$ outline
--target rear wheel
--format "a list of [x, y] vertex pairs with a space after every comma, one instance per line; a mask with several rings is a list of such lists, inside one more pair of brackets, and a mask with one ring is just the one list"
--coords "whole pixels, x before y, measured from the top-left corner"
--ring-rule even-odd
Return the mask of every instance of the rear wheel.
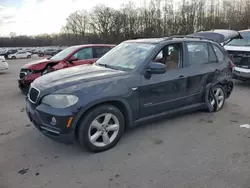
[[210, 92], [208, 96], [208, 100], [205, 102], [207, 102], [207, 106], [210, 112], [214, 112], [218, 111], [222, 109], [224, 105], [226, 97], [225, 92], [223, 86], [219, 85], [214, 85], [212, 91], [213, 93]]
[[31, 58], [31, 55], [28, 55], [27, 58]]
[[12, 56], [12, 59], [16, 59], [16, 56]]
[[120, 110], [115, 107], [111, 105], [104, 105], [96, 107], [92, 110], [86, 116], [81, 122], [80, 126], [77, 130], [77, 133], [80, 144], [89, 150], [93, 152], [101, 152], [110, 149], [116, 145], [120, 139], [124, 131], [125, 124], [124, 117]]

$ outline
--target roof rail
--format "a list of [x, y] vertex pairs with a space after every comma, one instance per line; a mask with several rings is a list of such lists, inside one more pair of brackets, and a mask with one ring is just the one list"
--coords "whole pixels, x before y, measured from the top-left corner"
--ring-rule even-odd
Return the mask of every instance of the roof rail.
[[172, 35], [174, 36], [166, 37], [164, 38], [167, 40], [173, 40], [175, 38], [185, 38], [187, 36], [185, 35]]
[[165, 37], [166, 40], [173, 40], [175, 38], [191, 38], [203, 40], [209, 40], [214, 41], [214, 40], [208, 37], [200, 36], [186, 35], [173, 35], [175, 36]]

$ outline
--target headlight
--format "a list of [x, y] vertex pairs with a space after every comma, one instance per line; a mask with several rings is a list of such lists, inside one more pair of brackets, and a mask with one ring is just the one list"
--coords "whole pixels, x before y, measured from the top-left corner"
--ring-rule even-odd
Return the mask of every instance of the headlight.
[[57, 108], [66, 108], [71, 106], [77, 103], [78, 101], [78, 97], [73, 95], [57, 94], [53, 95], [48, 95], [43, 98], [41, 102], [44, 104], [46, 104], [52, 107]]

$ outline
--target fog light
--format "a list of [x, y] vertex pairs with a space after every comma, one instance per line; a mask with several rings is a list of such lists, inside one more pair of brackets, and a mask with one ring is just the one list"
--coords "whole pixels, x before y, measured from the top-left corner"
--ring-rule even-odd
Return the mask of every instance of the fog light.
[[56, 125], [56, 121], [57, 122], [55, 117], [52, 117], [51, 122], [52, 125]]

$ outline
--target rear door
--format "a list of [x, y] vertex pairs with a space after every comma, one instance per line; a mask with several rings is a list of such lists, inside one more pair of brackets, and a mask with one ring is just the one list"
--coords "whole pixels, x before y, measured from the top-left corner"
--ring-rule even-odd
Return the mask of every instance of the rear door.
[[184, 61], [185, 77], [187, 77], [187, 90], [186, 88], [187, 96], [188, 105], [196, 103], [199, 103], [203, 101], [203, 95], [207, 84], [213, 81], [215, 73], [219, 73], [222, 67], [220, 65], [213, 49], [209, 42], [201, 41], [193, 42], [185, 42], [186, 51], [186, 55], [187, 59]]

